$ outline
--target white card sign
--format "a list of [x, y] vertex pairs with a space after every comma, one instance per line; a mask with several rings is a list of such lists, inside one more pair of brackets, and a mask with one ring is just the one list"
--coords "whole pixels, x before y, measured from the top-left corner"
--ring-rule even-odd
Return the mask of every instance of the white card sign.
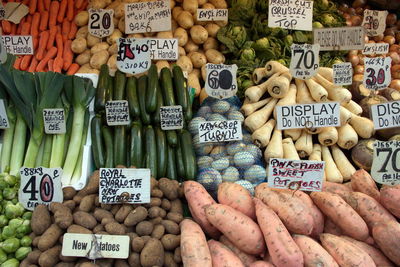
[[197, 9], [197, 20], [200, 21], [227, 21], [228, 19], [228, 9]]
[[376, 130], [389, 128], [400, 127], [400, 101], [391, 101], [393, 102], [389, 102], [373, 105], [371, 105], [371, 110], [372, 118], [374, 123], [374, 127]]
[[106, 117], [107, 125], [111, 126], [122, 125], [129, 125], [130, 123], [129, 109], [129, 105], [127, 100], [116, 100], [114, 101], [107, 101], [105, 106], [106, 112]]
[[0, 129], [5, 129], [9, 128], [9, 122], [7, 114], [5, 107], [4, 100], [2, 99], [0, 99]]
[[170, 61], [173, 60], [177, 60], [179, 55], [178, 50], [178, 40], [177, 38], [171, 39], [162, 39], [156, 38], [158, 39], [150, 39], [150, 55], [151, 59], [156, 60], [166, 60]]
[[238, 120], [227, 120], [225, 121], [211, 121], [201, 122], [198, 129], [199, 135], [199, 143], [220, 142], [234, 141], [238, 141], [242, 140], [242, 131], [241, 122]]
[[33, 40], [32, 36], [28, 35], [18, 35], [12, 36], [8, 35], [6, 36], [2, 36], [4, 48], [5, 48], [6, 52], [15, 55], [31, 55], [34, 53], [33, 44]]
[[65, 233], [63, 237], [62, 248], [61, 255], [65, 256], [80, 257], [86, 257], [90, 259], [107, 258], [114, 258], [125, 259], [129, 257], [130, 240], [129, 236], [125, 235], [111, 235], [89, 234]]
[[290, 189], [306, 191], [321, 191], [322, 189], [324, 170], [325, 166], [325, 162], [321, 161], [295, 160], [273, 158], [269, 160], [268, 173], [268, 186], [272, 188], [286, 189]]
[[183, 127], [183, 117], [182, 106], [178, 105], [176, 106], [164, 106], [160, 107], [160, 119], [161, 129], [164, 130], [171, 130], [182, 129]]
[[117, 61], [117, 68], [121, 71], [125, 73], [132, 74], [136, 74], [145, 72], [149, 69], [151, 64], [150, 51], [150, 40], [145, 38], [141, 39], [131, 38], [119, 38], [117, 41], [118, 48]]
[[143, 2], [129, 3], [125, 4], [125, 33], [128, 34], [138, 33], [153, 32], [167, 31], [171, 30], [171, 15], [170, 0], [156, 0], [158, 1]]
[[5, 11], [4, 7], [2, 3], [0, 3], [0, 20], [3, 20], [5, 17]]
[[333, 64], [333, 83], [336, 85], [350, 85], [352, 84], [353, 70], [352, 65], [349, 61], [344, 63]]
[[376, 182], [382, 184], [389, 185], [393, 185], [400, 184], [400, 141], [375, 141], [374, 146], [373, 156], [373, 160], [371, 168], [371, 175]]
[[388, 14], [388, 11], [384, 11], [372, 10], [365, 9], [364, 12], [363, 20], [362, 25], [365, 29], [367, 36], [376, 36], [381, 34], [385, 32], [386, 26], [386, 18]]
[[65, 110], [61, 108], [54, 108], [52, 109], [43, 109], [43, 116], [45, 132], [47, 134], [62, 134], [66, 133]]
[[313, 29], [313, 42], [320, 45], [320, 51], [346, 50], [351, 50], [353, 49], [358, 50], [363, 49], [365, 40], [364, 35], [364, 28], [360, 26], [354, 27], [342, 27]]
[[6, 62], [7, 58], [7, 53], [3, 43], [3, 40], [0, 34], [0, 64], [2, 64]]
[[90, 34], [96, 37], [101, 38], [106, 37], [111, 35], [114, 30], [114, 22], [113, 18], [114, 14], [114, 10], [112, 9], [95, 9], [91, 8], [87, 11], [89, 12], [89, 16], [88, 29]]
[[32, 168], [28, 168], [22, 167], [20, 170], [21, 183], [18, 196], [19, 200], [25, 208], [32, 211], [37, 205], [42, 204], [49, 205], [53, 202], [63, 202], [63, 195], [61, 182], [62, 170], [61, 168], [46, 168], [42, 167]]
[[237, 68], [236, 64], [231, 65], [217, 64], [206, 63], [206, 76], [207, 78], [205, 82], [205, 89], [208, 95], [212, 97], [220, 99], [229, 98], [235, 95], [238, 89], [237, 84], [236, 76]]
[[109, 204], [128, 203], [135, 204], [150, 203], [150, 169], [139, 169], [101, 168], [100, 170], [99, 199], [100, 203]]
[[370, 55], [377, 54], [375, 55], [385, 54], [389, 53], [389, 44], [387, 43], [366, 43], [362, 51], [362, 54], [366, 55]]
[[319, 67], [319, 51], [320, 47], [319, 44], [291, 44], [291, 53], [290, 72], [293, 77], [300, 79], [308, 79], [316, 75]]
[[364, 59], [365, 67], [363, 81], [364, 86], [368, 89], [375, 90], [379, 90], [387, 88], [391, 82], [391, 64], [392, 60], [391, 57], [379, 57], [371, 58], [365, 57]]
[[286, 106], [275, 106], [277, 117], [277, 126], [279, 130], [291, 129], [304, 128], [314, 128], [327, 127], [331, 126], [336, 127], [340, 126], [340, 104], [337, 102], [328, 102], [324, 103], [306, 104], [301, 104]]
[[300, 1], [294, 0], [269, 0], [268, 21], [268, 27], [277, 27], [294, 30], [312, 31], [313, 9], [313, 1], [309, 0], [304, 0]]

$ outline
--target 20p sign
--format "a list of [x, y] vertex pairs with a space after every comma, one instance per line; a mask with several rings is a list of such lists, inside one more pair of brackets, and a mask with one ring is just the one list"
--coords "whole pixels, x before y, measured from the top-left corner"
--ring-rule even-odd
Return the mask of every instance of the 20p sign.
[[150, 46], [150, 40], [145, 38], [141, 39], [131, 38], [119, 38], [117, 41], [118, 48], [117, 61], [117, 68], [124, 73], [135, 74], [146, 72], [150, 67], [151, 63]]
[[113, 22], [114, 10], [112, 9], [92, 9], [92, 8], [88, 10], [89, 12], [89, 16], [88, 29], [90, 34], [96, 37], [102, 38], [111, 35], [114, 29], [114, 20]]
[[363, 81], [364, 86], [368, 89], [375, 90], [379, 90], [384, 89], [388, 87], [391, 81], [391, 61], [392, 61], [391, 57], [385, 57], [367, 58], [367, 56], [364, 60], [365, 64], [364, 76]]
[[291, 53], [290, 72], [292, 76], [296, 78], [305, 80], [315, 76], [319, 67], [319, 56], [320, 44], [292, 44], [291, 49]]

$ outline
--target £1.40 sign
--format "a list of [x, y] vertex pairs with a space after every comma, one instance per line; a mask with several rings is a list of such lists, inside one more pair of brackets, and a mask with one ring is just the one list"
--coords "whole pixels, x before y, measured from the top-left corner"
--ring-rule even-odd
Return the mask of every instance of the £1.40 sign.
[[291, 49], [291, 53], [290, 72], [293, 77], [300, 79], [308, 79], [316, 75], [317, 71], [319, 67], [319, 56], [320, 44], [292, 44]]
[[380, 57], [370, 58], [366, 57], [364, 60], [365, 64], [364, 77], [363, 82], [364, 86], [368, 89], [375, 90], [379, 90], [387, 88], [391, 82], [391, 61], [392, 61], [391, 57]]
[[117, 61], [117, 68], [121, 71], [125, 73], [134, 74], [142, 73], [146, 71], [150, 68], [151, 63], [150, 52], [149, 45], [150, 47], [150, 39], [123, 38], [119, 38], [117, 41], [118, 48]]

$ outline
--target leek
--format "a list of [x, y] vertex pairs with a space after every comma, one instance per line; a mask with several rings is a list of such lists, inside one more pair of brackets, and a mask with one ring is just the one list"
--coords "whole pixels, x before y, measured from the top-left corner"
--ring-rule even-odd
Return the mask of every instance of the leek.
[[53, 135], [51, 134], [46, 134], [44, 138], [43, 152], [43, 156], [42, 159], [40, 166], [47, 168], [49, 168], [51, 157], [52, 151], [52, 147]]
[[12, 146], [12, 151], [10, 163], [10, 174], [15, 176], [19, 176], [19, 171], [22, 166], [23, 161], [24, 157], [26, 141], [27, 126], [20, 112], [17, 109], [16, 114], [16, 120], [14, 136]]
[[9, 106], [6, 110], [9, 123], [9, 128], [5, 129], [3, 139], [3, 144], [1, 153], [1, 157], [0, 164], [1, 172], [9, 172], [10, 166], [10, 162], [13, 144], [14, 131], [15, 127], [16, 117], [15, 109], [13, 106]]

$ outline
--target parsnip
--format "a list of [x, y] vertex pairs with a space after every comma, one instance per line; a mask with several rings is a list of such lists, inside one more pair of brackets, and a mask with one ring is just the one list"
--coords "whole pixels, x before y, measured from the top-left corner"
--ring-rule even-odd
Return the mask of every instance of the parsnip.
[[284, 130], [283, 134], [285, 138], [288, 137], [289, 137], [294, 141], [298, 140], [300, 138], [302, 131], [303, 130], [299, 128], [297, 129], [288, 129]]
[[299, 79], [295, 79], [295, 83], [297, 88], [296, 103], [301, 104], [306, 104], [313, 103], [315, 102], [310, 93], [309, 89], [308, 89], [306, 84], [304, 81], [304, 80]]
[[339, 127], [337, 128], [338, 134], [338, 138], [337, 145], [342, 148], [347, 150], [350, 149], [355, 146], [358, 142], [358, 135], [357, 133], [350, 124], [346, 124]]
[[352, 113], [347, 109], [343, 106], [340, 106], [340, 122], [341, 126], [342, 126], [350, 122], [352, 117]]
[[267, 91], [267, 87], [273, 78], [279, 76], [279, 73], [277, 73], [273, 75], [273, 76], [263, 83], [260, 84], [256, 86], [252, 86], [246, 89], [245, 93], [245, 97], [249, 99], [253, 103], [259, 101], [259, 100]]
[[315, 80], [311, 79], [306, 79], [305, 82], [308, 88], [313, 99], [318, 102], [324, 102], [328, 100], [328, 93], [326, 89], [321, 85], [316, 82]]
[[318, 70], [318, 74], [322, 75], [324, 78], [331, 82], [333, 82], [333, 70], [332, 68], [324, 67], [320, 67]]
[[320, 144], [315, 144], [314, 143], [312, 152], [309, 156], [308, 160], [317, 161], [322, 161], [321, 146]]
[[326, 180], [330, 182], [342, 183], [343, 181], [343, 177], [336, 165], [333, 159], [328, 147], [326, 146], [321, 146], [322, 158], [323, 161], [325, 161], [325, 168]]
[[307, 125], [307, 122], [306, 125], [304, 129], [306, 131], [310, 134], [320, 134], [318, 133], [322, 132], [322, 127], [317, 128], [313, 127], [310, 123], [310, 126]]
[[267, 86], [267, 90], [270, 95], [275, 98], [282, 98], [286, 96], [289, 91], [289, 88], [290, 82], [292, 78], [291, 74], [287, 72], [284, 72], [279, 76], [270, 79], [270, 81]]
[[276, 104], [278, 100], [279, 99], [276, 99], [272, 98], [263, 108], [255, 112], [249, 116], [245, 119], [244, 124], [246, 128], [253, 132], [265, 124], [271, 115]]
[[273, 119], [271, 119], [261, 127], [255, 131], [254, 132], [251, 137], [254, 144], [261, 148], [263, 148], [267, 146], [270, 140], [271, 135], [276, 123], [277, 122]]
[[332, 145], [331, 148], [332, 157], [333, 157], [335, 163], [343, 177], [343, 180], [346, 181], [350, 180], [352, 175], [356, 172], [356, 170], [346, 156], [337, 145]]
[[352, 126], [359, 136], [366, 139], [372, 137], [372, 136], [375, 132], [374, 127], [373, 121], [367, 118], [355, 115], [353, 117], [352, 115], [352, 120], [350, 121], [350, 125]]
[[283, 154], [283, 158], [287, 159], [296, 160], [300, 160], [300, 158], [298, 154], [295, 146], [292, 139], [290, 138], [286, 138], [282, 140]]
[[312, 153], [313, 149], [312, 135], [308, 134], [306, 131], [302, 131], [302, 133], [300, 137], [295, 143], [295, 147], [297, 151], [300, 158], [304, 158], [308, 156]]
[[335, 85], [331, 82], [326, 79], [322, 76], [322, 75], [318, 74], [313, 77], [316, 81], [318, 83], [324, 87], [327, 90], [328, 94], [328, 98], [333, 101], [337, 101], [340, 103], [347, 103], [351, 100], [352, 96], [351, 92], [345, 88], [338, 86]]
[[265, 66], [266, 72], [265, 70], [266, 77], [269, 77], [276, 73], [283, 72], [288, 72], [289, 70], [289, 69], [280, 63], [276, 61], [270, 60], [272, 61], [267, 62]]
[[[296, 103], [296, 96], [297, 88], [295, 84], [290, 84], [288, 93], [287, 94], [284, 98], [282, 98], [277, 102], [276, 106], [286, 106], [295, 105]], [[274, 110], [274, 118], [277, 119], [276, 114], [276, 107]]]
[[348, 110], [354, 114], [359, 115], [361, 115], [363, 111], [362, 108], [362, 107], [352, 100], [348, 103], [344, 103], [343, 106], [348, 109]]
[[253, 71], [252, 78], [255, 84], [259, 84], [262, 79], [266, 77], [267, 77], [266, 69], [264, 68], [257, 68]]
[[265, 162], [269, 163], [269, 159], [274, 158], [283, 158], [283, 153], [282, 136], [282, 132], [276, 128], [275, 128], [271, 139], [267, 147], [264, 152], [264, 156]]
[[249, 102], [248, 98], [245, 98], [244, 103], [240, 110], [246, 117], [250, 115], [256, 111], [260, 108], [266, 105], [272, 98], [270, 97], [271, 98], [267, 98], [254, 103]]
[[330, 146], [336, 144], [336, 143], [338, 139], [338, 132], [335, 127], [324, 127], [320, 133], [318, 135], [318, 139], [321, 145]]

